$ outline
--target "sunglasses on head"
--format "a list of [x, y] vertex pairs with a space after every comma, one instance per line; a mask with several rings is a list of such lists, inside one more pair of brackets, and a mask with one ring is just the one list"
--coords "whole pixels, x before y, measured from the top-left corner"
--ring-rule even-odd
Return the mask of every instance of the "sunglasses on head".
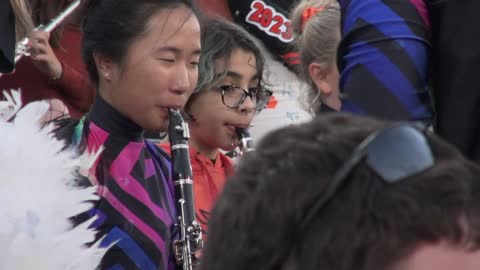
[[432, 152], [427, 140], [424, 135], [425, 127], [415, 126], [411, 124], [402, 123], [375, 132], [362, 141], [354, 150], [351, 156], [342, 165], [336, 172], [318, 200], [314, 203], [308, 211], [303, 221], [302, 228], [307, 227], [313, 219], [328, 203], [336, 194], [349, 178], [349, 174], [361, 161], [365, 160], [367, 165], [387, 183], [395, 183], [431, 168], [434, 164], [434, 160]]

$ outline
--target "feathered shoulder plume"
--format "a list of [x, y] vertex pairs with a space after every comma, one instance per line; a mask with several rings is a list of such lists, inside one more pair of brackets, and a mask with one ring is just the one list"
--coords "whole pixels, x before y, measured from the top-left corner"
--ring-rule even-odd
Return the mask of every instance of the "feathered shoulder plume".
[[94, 221], [91, 220], [74, 228], [68, 219], [92, 208], [91, 202], [98, 199], [95, 193], [95, 188], [81, 188], [76, 185], [76, 172], [81, 168], [90, 167], [95, 156], [80, 155], [71, 149], [64, 150], [64, 143], [53, 138], [51, 131], [53, 127], [49, 126], [41, 128], [40, 120], [47, 111], [49, 105], [45, 102], [34, 102], [19, 111], [12, 122], [5, 122], [11, 112], [4, 108], [18, 110], [15, 104], [20, 104], [19, 95], [14, 91], [6, 102], [12, 102], [13, 106], [3, 103], [3, 117], [0, 121], [0, 269], [25, 270], [39, 269], [44, 270], [95, 270], [106, 250], [95, 246], [87, 248], [86, 244], [93, 242], [95, 238], [95, 232], [87, 228]]

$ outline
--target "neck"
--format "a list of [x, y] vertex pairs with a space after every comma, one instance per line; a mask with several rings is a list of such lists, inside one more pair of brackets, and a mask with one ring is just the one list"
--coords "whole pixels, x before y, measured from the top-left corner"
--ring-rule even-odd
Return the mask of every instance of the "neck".
[[336, 111], [340, 111], [341, 109], [341, 102], [340, 98], [339, 98], [335, 96], [328, 96], [330, 97], [322, 98], [321, 100], [323, 104], [328, 106], [330, 108]]
[[143, 129], [134, 122], [114, 108], [113, 106], [106, 101], [99, 94], [95, 101], [89, 114], [88, 115], [88, 119], [94, 123], [114, 137], [119, 137], [131, 141], [143, 141]]
[[191, 147], [192, 147], [198, 152], [207, 157], [208, 159], [212, 160], [216, 159], [218, 151], [218, 148], [212, 147], [200, 142], [198, 139], [197, 141], [193, 135], [192, 135], [189, 141], [190, 148]]

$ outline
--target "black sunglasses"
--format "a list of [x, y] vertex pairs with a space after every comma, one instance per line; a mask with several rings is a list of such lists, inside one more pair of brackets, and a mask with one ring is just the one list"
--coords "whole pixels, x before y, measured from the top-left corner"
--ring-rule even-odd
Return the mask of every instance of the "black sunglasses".
[[322, 193], [321, 197], [311, 207], [306, 214], [302, 224], [302, 228], [306, 228], [317, 214], [335, 195], [347, 180], [350, 173], [361, 161], [365, 159], [368, 166], [373, 170], [387, 183], [394, 183], [411, 176], [424, 171], [434, 165], [434, 160], [432, 152], [427, 140], [424, 135], [425, 127], [417, 127], [412, 124], [403, 123], [395, 125], [373, 133], [361, 142], [355, 149], [351, 156], [340, 168], [334, 175], [333, 179]]
[[240, 87], [233, 85], [221, 85], [217, 87], [221, 92], [223, 104], [229, 108], [235, 109], [239, 107], [245, 101], [247, 97], [250, 97], [252, 101], [255, 105], [255, 111], [258, 112], [264, 109], [267, 105], [273, 93], [272, 91], [266, 89], [260, 88], [249, 88], [248, 91]]

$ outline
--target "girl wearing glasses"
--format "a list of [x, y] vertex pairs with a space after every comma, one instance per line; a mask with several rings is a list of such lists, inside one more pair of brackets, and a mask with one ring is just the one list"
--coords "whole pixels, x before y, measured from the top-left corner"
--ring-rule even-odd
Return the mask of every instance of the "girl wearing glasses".
[[[199, 65], [199, 79], [197, 87], [184, 108], [184, 114], [190, 128], [190, 156], [193, 170], [195, 202], [197, 217], [205, 232], [209, 212], [224, 184], [227, 177], [233, 173], [233, 162], [219, 150], [230, 151], [236, 148], [239, 142], [236, 132], [236, 128], [249, 128], [255, 114], [262, 110], [271, 96], [271, 92], [262, 88], [262, 75], [264, 68], [264, 60], [259, 47], [252, 37], [246, 31], [235, 25], [226, 21], [212, 20], [202, 25], [202, 54]], [[168, 150], [168, 144], [163, 147]]]

